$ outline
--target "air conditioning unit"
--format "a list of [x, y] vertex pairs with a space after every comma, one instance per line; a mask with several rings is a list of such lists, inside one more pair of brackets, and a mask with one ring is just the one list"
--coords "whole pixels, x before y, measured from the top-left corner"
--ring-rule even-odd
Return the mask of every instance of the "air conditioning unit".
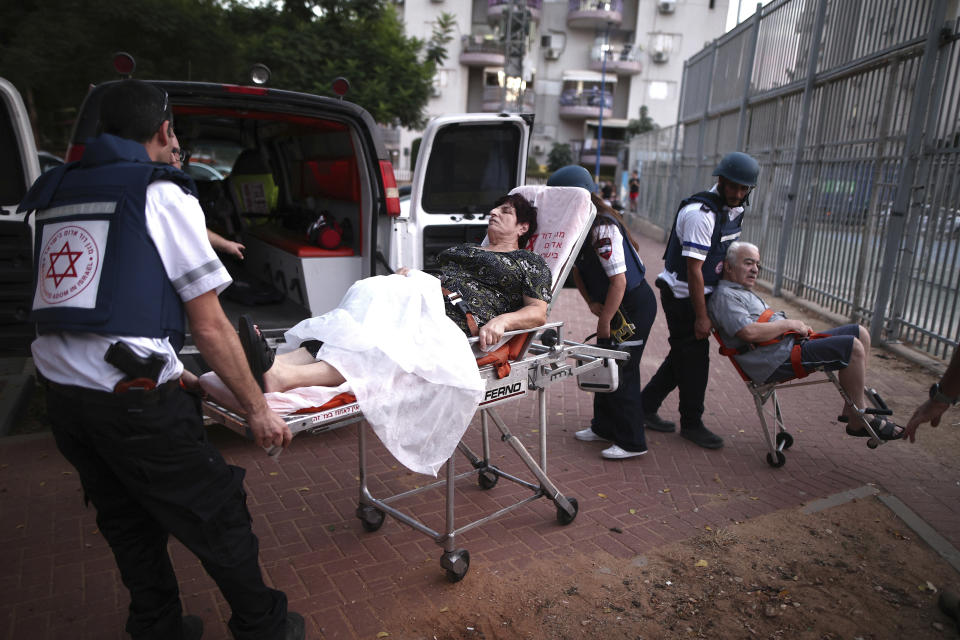
[[556, 34], [547, 34], [541, 36], [541, 40], [540, 47], [546, 60], [557, 60], [562, 53], [565, 42], [563, 36]]
[[675, 12], [676, 8], [677, 0], [658, 0], [657, 5], [659, 12], [663, 14], [671, 14]]
[[664, 50], [654, 50], [651, 54], [652, 59], [656, 63], [666, 63], [669, 59], [669, 55], [668, 51]]

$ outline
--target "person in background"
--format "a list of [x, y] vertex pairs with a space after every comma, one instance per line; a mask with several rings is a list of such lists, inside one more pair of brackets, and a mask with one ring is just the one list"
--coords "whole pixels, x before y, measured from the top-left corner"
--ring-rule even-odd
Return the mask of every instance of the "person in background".
[[629, 199], [630, 212], [636, 213], [638, 209], [638, 200], [640, 184], [638, 173], [635, 169], [632, 173], [628, 183]]
[[[557, 170], [548, 180], [548, 186], [580, 187], [589, 191], [598, 212], [591, 229], [590, 236], [577, 257], [572, 276], [582, 297], [597, 318], [597, 344], [615, 346], [629, 353], [630, 358], [620, 370], [620, 381], [617, 390], [611, 393], [594, 393], [592, 425], [575, 433], [576, 439], [583, 441], [609, 441], [611, 445], [600, 453], [603, 458], [624, 459], [642, 455], [647, 452], [641, 398], [640, 363], [644, 348], [656, 315], [656, 298], [645, 279], [645, 267], [637, 251], [638, 246], [616, 211], [604, 203], [597, 195], [597, 188], [588, 171], [579, 165], [570, 165]], [[632, 335], [617, 340], [612, 335], [612, 326], [619, 313], [635, 326]]]
[[[214, 250], [218, 252], [230, 255], [240, 260], [244, 259], [245, 246], [243, 244], [229, 240], [207, 228], [206, 233], [209, 241]], [[169, 163], [178, 169], [182, 170], [183, 164], [183, 154], [174, 131], [173, 136], [173, 147], [171, 150]]]
[[932, 427], [937, 427], [945, 411], [960, 402], [960, 346], [954, 352], [946, 371], [938, 382], [931, 386], [928, 399], [923, 402], [914, 412], [905, 427], [905, 434], [911, 443], [915, 441], [916, 431], [921, 424], [929, 422]]

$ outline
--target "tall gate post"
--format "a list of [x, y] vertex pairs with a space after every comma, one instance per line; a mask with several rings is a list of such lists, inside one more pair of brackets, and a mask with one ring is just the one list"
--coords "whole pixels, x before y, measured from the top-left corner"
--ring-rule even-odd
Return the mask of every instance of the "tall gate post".
[[747, 114], [751, 83], [759, 35], [761, 17], [763, 6], [759, 1], [752, 17], [753, 22], [751, 29], [749, 52], [746, 61], [746, 73], [743, 79], [744, 84], [738, 123], [736, 150], [743, 151], [745, 143]]
[[780, 296], [784, 275], [786, 255], [792, 236], [794, 219], [797, 206], [797, 192], [799, 188], [799, 180], [800, 168], [809, 120], [810, 105], [815, 84], [817, 64], [825, 19], [827, 0], [820, 0], [817, 6], [807, 64], [806, 78], [793, 158], [791, 165], [791, 173], [787, 204], [784, 217], [784, 224], [780, 240], [776, 262], [776, 274], [774, 279], [773, 292], [774, 296]]
[[[922, 60], [914, 91], [902, 161], [902, 171], [897, 186], [888, 224], [882, 267], [878, 281], [879, 287], [876, 297], [870, 325], [871, 340], [875, 345], [880, 343], [886, 321], [886, 310], [894, 283], [894, 272], [901, 252], [905, 254], [911, 251], [907, 243], [903, 243], [907, 209], [910, 203], [912, 189], [923, 141], [923, 126], [926, 118], [940, 40], [941, 29], [945, 20], [947, 0], [937, 0], [930, 15], [930, 22]], [[902, 256], [905, 260], [911, 256]]]

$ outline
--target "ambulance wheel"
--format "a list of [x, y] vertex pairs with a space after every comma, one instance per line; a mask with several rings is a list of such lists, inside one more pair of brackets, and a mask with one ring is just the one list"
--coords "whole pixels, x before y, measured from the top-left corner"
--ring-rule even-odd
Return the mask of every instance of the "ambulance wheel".
[[385, 516], [384, 512], [369, 505], [362, 505], [358, 507], [356, 514], [361, 521], [362, 526], [366, 532], [375, 532], [382, 526]]
[[495, 473], [487, 471], [480, 471], [478, 475], [478, 483], [481, 489], [486, 490], [491, 489], [497, 485], [499, 478], [499, 476]]
[[787, 432], [783, 431], [777, 434], [776, 439], [776, 443], [778, 448], [782, 450], [788, 449], [793, 445], [794, 441], [792, 435]]
[[776, 468], [782, 467], [786, 463], [786, 459], [784, 455], [781, 451], [775, 451], [775, 458], [773, 453], [768, 453], [766, 457], [768, 463], [771, 467]]
[[870, 438], [867, 442], [867, 446], [871, 449], [876, 449], [879, 444], [879, 441], [873, 438]]
[[464, 578], [469, 568], [470, 559], [470, 555], [468, 551], [464, 549], [458, 549], [454, 551], [444, 553], [441, 558], [441, 567], [445, 569], [448, 581], [453, 582], [459, 582]]
[[571, 498], [567, 498], [573, 509], [573, 515], [569, 514], [564, 508], [557, 504], [557, 519], [560, 524], [566, 526], [573, 522], [578, 513], [578, 503], [576, 498], [569, 497]]

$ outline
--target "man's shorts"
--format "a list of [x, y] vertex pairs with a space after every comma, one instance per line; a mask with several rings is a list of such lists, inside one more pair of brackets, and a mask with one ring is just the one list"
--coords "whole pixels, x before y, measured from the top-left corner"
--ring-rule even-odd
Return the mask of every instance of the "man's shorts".
[[[860, 326], [856, 324], [849, 324], [819, 332], [831, 336], [822, 338], [808, 340], [801, 345], [801, 364], [808, 373], [814, 370], [838, 370], [848, 367], [852, 352], [854, 340], [859, 336]], [[796, 377], [790, 358], [777, 368], [766, 382], [779, 382], [791, 379]]]

